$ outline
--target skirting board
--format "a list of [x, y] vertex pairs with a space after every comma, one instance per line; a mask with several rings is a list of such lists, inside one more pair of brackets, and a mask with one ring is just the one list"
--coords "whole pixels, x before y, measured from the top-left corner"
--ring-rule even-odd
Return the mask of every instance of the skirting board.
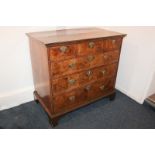
[[118, 90], [129, 97], [130, 98], [136, 101], [137, 103], [142, 104], [143, 104], [144, 100], [141, 99], [141, 100], [127, 91], [123, 89], [118, 86], [116, 86], [117, 91]]
[[[33, 94], [34, 88], [33, 87], [29, 87], [24, 89], [23, 89], [13, 92], [12, 92], [5, 94], [1, 94], [0, 97], [0, 110], [3, 110], [18, 106], [25, 103], [32, 101], [34, 98], [33, 99]], [[130, 94], [126, 91], [122, 89], [117, 86], [116, 89], [128, 96], [139, 103], [142, 103], [142, 101], [140, 101], [134, 96]]]
[[11, 92], [3, 94], [0, 94], [0, 110], [3, 110], [18, 106], [19, 105], [26, 103], [33, 100], [33, 94], [34, 88], [32, 87], [26, 87], [28, 88], [18, 90], [16, 91]]

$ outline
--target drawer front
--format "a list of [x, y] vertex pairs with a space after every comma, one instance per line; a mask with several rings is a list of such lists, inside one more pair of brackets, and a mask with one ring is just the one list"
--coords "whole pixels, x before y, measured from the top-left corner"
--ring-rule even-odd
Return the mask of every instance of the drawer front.
[[51, 47], [50, 50], [50, 60], [53, 61], [59, 61], [67, 59], [74, 58], [78, 49], [77, 44], [68, 44], [70, 45], [66, 45]]
[[77, 59], [69, 59], [71, 60], [67, 60], [60, 62], [55, 62], [51, 63], [52, 76], [55, 78], [59, 77], [63, 75], [70, 74], [76, 72], [78, 69], [78, 64], [77, 66], [78, 62]]
[[85, 86], [90, 88], [87, 90], [87, 96], [88, 100], [93, 100], [93, 99], [101, 97], [107, 94], [108, 93], [109, 93], [114, 90], [115, 84], [115, 78], [106, 78], [102, 80], [100, 80], [92, 85], [89, 85]]
[[91, 41], [86, 41], [82, 43], [81, 42], [78, 46], [78, 53], [76, 53], [80, 56], [91, 54], [96, 54], [104, 52], [103, 51], [103, 47], [102, 49], [103, 43], [103, 41], [101, 40], [93, 40]]
[[106, 51], [119, 50], [120, 49], [122, 42], [122, 38], [118, 37], [119, 38], [111, 38], [104, 40], [103, 41], [103, 51], [108, 52]]
[[73, 108], [91, 101], [106, 95], [112, 91], [113, 91], [114, 87], [114, 82], [115, 82], [114, 78], [108, 78], [103, 80], [102, 80], [86, 86], [84, 87], [82, 87], [73, 91], [67, 92], [60, 95], [55, 96], [54, 99], [54, 112], [56, 113], [61, 112], [66, 110], [70, 110], [68, 109]]
[[73, 107], [75, 107], [81, 103], [86, 101], [86, 96], [85, 96], [86, 94], [84, 93], [84, 89], [79, 89], [75, 91], [72, 91], [65, 93], [62, 94], [54, 97], [54, 112], [56, 113], [61, 112], [65, 110], [67, 110]]
[[60, 62], [55, 62], [51, 63], [52, 75], [54, 78], [58, 78], [62, 76], [74, 73], [80, 71], [84, 70], [89, 69], [100, 66], [105, 65], [111, 64], [115, 62], [118, 62], [119, 58], [119, 54], [120, 54], [119, 50], [115, 50], [117, 51], [108, 52], [102, 53], [104, 54], [90, 55], [74, 59], [67, 60]]
[[78, 87], [79, 85], [79, 76], [78, 74], [74, 74], [72, 75], [66, 76], [62, 78], [57, 78], [59, 79], [52, 80], [52, 86], [54, 95], [55, 94], [60, 93], [67, 90], [68, 89], [73, 89]]
[[103, 59], [103, 64], [106, 65], [111, 64], [115, 62], [118, 62], [119, 60], [120, 55], [120, 51], [119, 50], [115, 50], [115, 51], [106, 52], [103, 54], [103, 58], [102, 61]]

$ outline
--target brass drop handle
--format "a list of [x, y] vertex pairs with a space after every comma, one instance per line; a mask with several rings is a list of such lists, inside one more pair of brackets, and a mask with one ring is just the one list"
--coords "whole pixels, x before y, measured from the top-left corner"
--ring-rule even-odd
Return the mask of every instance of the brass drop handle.
[[103, 70], [101, 72], [104, 76], [106, 72], [106, 70]]
[[87, 59], [89, 62], [93, 61], [95, 58], [95, 56], [91, 55], [89, 55]]
[[91, 87], [91, 85], [89, 85], [85, 87], [86, 92], [87, 91], [90, 91]]
[[86, 73], [86, 74], [89, 78], [92, 74], [92, 71], [90, 70], [89, 69]]
[[94, 48], [95, 44], [94, 42], [89, 42], [88, 46], [90, 47], [88, 48]]
[[69, 99], [72, 103], [73, 102], [75, 101], [75, 96], [70, 96]]
[[70, 64], [69, 63], [69, 68], [74, 69], [76, 66], [76, 64], [74, 63]]
[[63, 53], [67, 52], [68, 47], [66, 46], [61, 46], [60, 49], [61, 52]]
[[76, 80], [74, 79], [69, 79], [68, 82], [70, 85], [74, 85], [76, 82]]
[[100, 86], [100, 89], [103, 91], [105, 89], [105, 85], [101, 85], [103, 86]]

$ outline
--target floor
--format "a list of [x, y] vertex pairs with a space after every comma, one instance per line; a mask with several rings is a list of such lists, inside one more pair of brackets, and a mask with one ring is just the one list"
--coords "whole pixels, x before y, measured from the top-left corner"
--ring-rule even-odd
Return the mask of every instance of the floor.
[[[142, 105], [139, 104], [125, 95], [117, 91], [117, 95], [115, 101], [110, 101], [107, 99], [103, 99], [96, 102], [66, 115], [60, 119], [59, 124], [55, 129], [155, 129], [155, 110], [146, 104]], [[0, 111], [0, 128], [3, 129], [50, 129], [52, 128], [48, 121], [48, 117], [40, 105], [32, 101], [28, 103], [22, 105], [8, 110]]]

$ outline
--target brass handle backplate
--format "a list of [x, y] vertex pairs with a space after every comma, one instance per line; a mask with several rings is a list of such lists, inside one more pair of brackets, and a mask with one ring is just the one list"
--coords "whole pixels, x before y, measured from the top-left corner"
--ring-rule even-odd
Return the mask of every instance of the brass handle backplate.
[[105, 85], [103, 85], [99, 87], [101, 88], [99, 89], [104, 90], [105, 89]]
[[89, 42], [89, 48], [94, 48], [95, 44], [94, 42]]
[[95, 56], [91, 55], [89, 55], [87, 59], [89, 62], [93, 61], [95, 58]]
[[101, 72], [104, 76], [106, 72], [106, 70], [103, 70]]
[[69, 79], [68, 82], [70, 85], [74, 85], [76, 82], [76, 80], [74, 79]]
[[90, 91], [91, 87], [91, 85], [89, 85], [85, 87], [85, 90]]
[[69, 63], [69, 68], [73, 69], [74, 68], [76, 67], [76, 64], [74, 63], [70, 64]]
[[92, 71], [90, 70], [89, 69], [86, 73], [86, 74], [89, 78], [92, 74]]
[[68, 47], [66, 46], [61, 46], [60, 49], [61, 52], [63, 53], [67, 52]]
[[75, 101], [75, 96], [70, 96], [69, 99], [71, 102]]

